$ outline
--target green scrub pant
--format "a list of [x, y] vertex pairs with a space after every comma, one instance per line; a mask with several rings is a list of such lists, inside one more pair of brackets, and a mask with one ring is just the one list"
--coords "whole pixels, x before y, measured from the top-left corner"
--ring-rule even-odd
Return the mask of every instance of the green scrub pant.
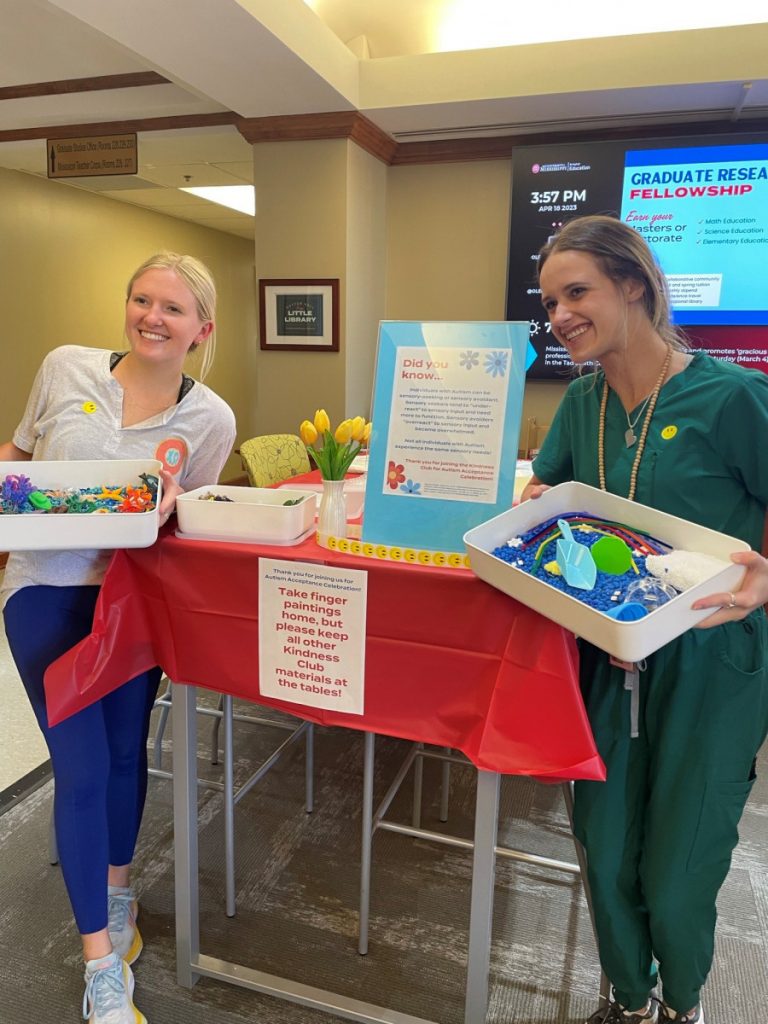
[[743, 620], [704, 630], [691, 630], [650, 657], [640, 676], [639, 737], [630, 739], [630, 692], [624, 689], [624, 670], [611, 666], [607, 655], [584, 643], [581, 653], [582, 691], [598, 748], [607, 768], [607, 782], [576, 782], [573, 830], [586, 849], [602, 967], [613, 985], [616, 999], [631, 1010], [644, 1006], [656, 981], [657, 961], [666, 1004], [681, 1013], [696, 1005], [713, 959], [717, 894], [729, 870], [731, 855], [738, 840], [737, 826], [753, 783], [755, 758], [768, 730], [768, 626], [762, 609]]

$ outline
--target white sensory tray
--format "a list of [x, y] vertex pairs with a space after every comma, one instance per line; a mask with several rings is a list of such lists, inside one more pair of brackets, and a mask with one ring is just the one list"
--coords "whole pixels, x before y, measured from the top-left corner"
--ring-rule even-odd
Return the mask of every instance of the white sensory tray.
[[[623, 498], [580, 483], [570, 482], [548, 489], [539, 499], [527, 501], [468, 531], [464, 538], [472, 569], [480, 578], [619, 659], [631, 662], [641, 660], [713, 613], [713, 609], [692, 611], [691, 605], [696, 599], [713, 593], [738, 591], [745, 569], [729, 560], [732, 552], [751, 550], [745, 542]], [[730, 564], [709, 579], [680, 594], [645, 617], [634, 621], [619, 621], [490, 554], [493, 550], [548, 519], [568, 512], [587, 512], [646, 532], [675, 548], [710, 555]]]
[[[301, 488], [258, 488], [227, 485], [207, 485], [185, 493], [177, 498], [176, 509], [180, 536], [187, 535], [194, 539], [207, 539], [249, 543], [286, 544], [300, 540], [313, 527], [315, 512], [315, 492]], [[229, 497], [231, 501], [200, 500], [207, 493]], [[286, 506], [285, 501], [297, 499], [299, 503]]]
[[[152, 546], [157, 537], [159, 519], [157, 505], [154, 510], [135, 513], [65, 513], [61, 514], [33, 513], [0, 515], [0, 551], [31, 550], [66, 550], [135, 548]], [[0, 462], [0, 483], [9, 475], [26, 475], [34, 486], [41, 489], [139, 486], [141, 473], [158, 477], [158, 502], [161, 494], [159, 475], [162, 463], [153, 459], [137, 460], [27, 461]]]

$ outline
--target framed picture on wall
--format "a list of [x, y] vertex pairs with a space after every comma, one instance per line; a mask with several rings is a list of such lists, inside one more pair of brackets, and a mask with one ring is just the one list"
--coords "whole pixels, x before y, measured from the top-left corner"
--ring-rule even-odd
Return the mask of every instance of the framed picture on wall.
[[259, 284], [260, 349], [264, 350], [309, 351], [339, 351], [339, 279], [260, 279]]

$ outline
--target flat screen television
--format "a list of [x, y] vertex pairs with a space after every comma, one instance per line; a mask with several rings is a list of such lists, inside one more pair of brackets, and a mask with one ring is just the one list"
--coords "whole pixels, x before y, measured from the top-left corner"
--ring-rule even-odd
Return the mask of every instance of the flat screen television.
[[572, 365], [564, 349], [552, 337], [540, 300], [536, 271], [539, 248], [570, 218], [597, 213], [617, 216], [643, 234], [651, 245], [668, 280], [674, 319], [686, 332], [694, 348], [704, 348], [715, 356], [768, 372], [768, 136], [729, 135], [556, 144], [521, 147], [514, 152], [506, 318], [529, 321], [537, 357], [528, 372], [529, 379], [564, 381]]

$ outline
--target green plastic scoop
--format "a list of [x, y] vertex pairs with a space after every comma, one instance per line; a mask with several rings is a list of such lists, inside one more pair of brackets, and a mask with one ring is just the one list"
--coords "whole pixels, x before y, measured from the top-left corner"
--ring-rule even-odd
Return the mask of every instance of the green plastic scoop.
[[570, 525], [565, 519], [559, 519], [558, 524], [562, 537], [557, 541], [556, 550], [556, 561], [567, 584], [577, 589], [588, 590], [594, 589], [597, 573], [597, 568], [589, 547], [574, 540]]

